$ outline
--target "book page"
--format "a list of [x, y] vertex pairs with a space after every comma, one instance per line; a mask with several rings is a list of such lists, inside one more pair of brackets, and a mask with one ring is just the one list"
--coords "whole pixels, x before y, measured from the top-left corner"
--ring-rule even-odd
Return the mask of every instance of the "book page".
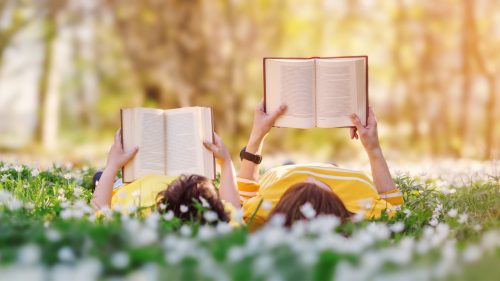
[[165, 112], [166, 142], [166, 173], [170, 176], [176, 176], [182, 174], [204, 174], [201, 155], [202, 148], [201, 129], [197, 111], [190, 108], [182, 108], [180, 109], [169, 110]]
[[357, 113], [357, 104], [358, 90], [356, 66], [356, 59], [317, 59], [316, 64], [316, 83], [317, 94], [316, 98], [317, 122], [317, 127], [344, 127], [353, 125], [348, 116], [352, 113]]
[[[213, 141], [213, 128], [212, 109], [210, 108], [200, 107], [200, 115], [202, 128], [201, 133], [202, 131], [202, 140], [207, 140], [211, 142]], [[204, 173], [203, 175], [211, 179], [215, 179], [215, 159], [213, 153], [207, 149], [202, 145], [202, 155], [204, 166]]]
[[276, 121], [275, 126], [280, 127], [307, 128], [314, 127], [315, 119], [315, 104], [314, 100], [315, 84], [315, 78], [314, 59], [265, 59], [266, 77], [266, 111], [269, 113], [274, 112], [282, 104], [287, 104], [287, 110], [285, 114]]
[[[128, 151], [132, 150], [134, 146], [139, 145], [135, 140], [134, 127], [134, 109], [130, 108], [125, 108], [120, 110], [121, 116], [121, 124], [122, 142], [124, 151]], [[124, 166], [122, 170], [123, 178], [123, 182], [132, 182], [135, 178], [135, 161], [131, 161]]]
[[135, 126], [136, 134], [136, 139], [138, 142], [139, 150], [134, 160], [136, 162], [136, 171], [135, 176], [138, 178], [150, 174], [155, 174], [164, 175], [165, 167], [165, 147], [164, 143], [165, 133], [164, 119], [162, 110], [154, 109], [139, 108], [135, 110], [135, 118], [136, 122]]

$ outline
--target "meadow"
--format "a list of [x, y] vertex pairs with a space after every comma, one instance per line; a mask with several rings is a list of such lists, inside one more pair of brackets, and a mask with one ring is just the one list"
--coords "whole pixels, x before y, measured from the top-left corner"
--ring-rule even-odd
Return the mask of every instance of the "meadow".
[[[103, 210], [97, 215], [89, 205], [94, 169], [54, 165], [51, 169], [40, 170], [23, 165], [0, 163], [0, 280], [296, 280], [498, 280], [500, 257], [500, 174], [484, 173], [464, 181], [453, 180], [452, 172], [442, 179], [420, 174], [398, 173], [395, 180], [404, 195], [405, 203], [394, 217], [385, 216], [376, 220], [362, 220], [356, 215], [351, 222], [341, 226], [335, 217], [321, 217], [297, 223], [290, 229], [284, 228], [279, 217], [260, 230], [250, 233], [244, 226], [235, 228], [225, 223], [216, 223], [212, 226], [181, 222], [170, 213], [161, 214], [154, 211], [148, 216], [142, 215], [146, 206], [128, 206], [126, 212], [115, 210]], [[242, 219], [237, 212], [234, 219]], [[491, 162], [487, 165], [499, 165]]]

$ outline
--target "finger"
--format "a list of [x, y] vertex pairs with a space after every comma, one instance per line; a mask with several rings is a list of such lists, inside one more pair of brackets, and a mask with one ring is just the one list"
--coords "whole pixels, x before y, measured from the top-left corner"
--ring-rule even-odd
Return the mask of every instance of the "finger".
[[138, 145], [137, 147], [136, 145], [133, 149], [125, 153], [126, 157], [126, 159], [132, 159], [137, 153], [139, 149]]
[[283, 104], [281, 106], [271, 114], [271, 119], [273, 122], [273, 123], [280, 117], [284, 114], [287, 108], [287, 106]]
[[366, 130], [365, 126], [364, 128], [359, 118], [355, 113], [354, 115], [354, 113], [349, 116], [351, 120], [355, 126], [358, 132], [361, 133], [365, 131], [363, 130]]
[[368, 118], [368, 122], [367, 122], [370, 127], [378, 125], [377, 124], [377, 120], [372, 107], [370, 105], [369, 107]]
[[202, 142], [205, 147], [206, 148], [213, 153], [215, 153], [217, 149], [217, 147], [215, 145], [210, 142], [206, 140]]
[[121, 143], [121, 128], [120, 128], [115, 132], [114, 141], [116, 143]]
[[264, 111], [265, 103], [264, 104], [264, 99], [261, 99], [257, 105], [256, 108], [257, 111], [262, 111], [262, 112]]
[[356, 129], [355, 127], [351, 127], [350, 130], [350, 138], [353, 139], [355, 138], [356, 133]]
[[214, 133], [214, 144], [216, 145], [220, 145], [222, 142], [223, 144], [223, 142], [219, 135], [215, 132]]

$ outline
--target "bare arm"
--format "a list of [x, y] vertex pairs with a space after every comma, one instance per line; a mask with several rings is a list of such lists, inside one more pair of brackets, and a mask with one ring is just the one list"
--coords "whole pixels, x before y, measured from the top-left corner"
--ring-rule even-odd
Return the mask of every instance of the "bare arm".
[[[264, 141], [267, 135], [273, 126], [276, 121], [286, 110], [286, 106], [282, 105], [278, 110], [274, 112], [269, 114], [264, 111], [264, 103], [262, 100], [255, 109], [253, 126], [252, 131], [250, 136], [246, 147], [246, 151], [253, 154], [261, 155]], [[259, 165], [247, 160], [243, 159], [241, 163], [238, 176], [245, 179], [256, 181], [258, 181], [259, 175]]]
[[116, 133], [114, 143], [110, 149], [108, 156], [106, 167], [94, 192], [91, 202], [94, 206], [98, 209], [105, 207], [109, 207], [111, 203], [113, 185], [117, 174], [120, 169], [137, 154], [138, 149], [136, 146], [132, 151], [124, 152], [121, 139], [121, 128]]
[[221, 139], [216, 133], [214, 137], [215, 142], [203, 141], [206, 148], [213, 152], [216, 159], [221, 168], [221, 173], [219, 193], [220, 198], [232, 204], [236, 208], [241, 208], [239, 193], [237, 189], [236, 174], [234, 166], [229, 152]]
[[364, 148], [369, 158], [373, 180], [378, 192], [382, 193], [396, 189], [396, 187], [393, 181], [386, 161], [379, 143], [377, 127], [377, 120], [371, 107], [370, 106], [367, 125], [363, 126], [359, 118], [356, 114], [351, 115], [350, 117], [356, 128], [351, 128], [351, 138], [356, 139], [360, 138]]

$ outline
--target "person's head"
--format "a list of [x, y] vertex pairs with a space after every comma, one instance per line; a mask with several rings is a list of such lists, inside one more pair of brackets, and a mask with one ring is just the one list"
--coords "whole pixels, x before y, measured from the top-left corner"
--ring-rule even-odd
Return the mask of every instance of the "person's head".
[[308, 181], [293, 185], [285, 192], [277, 204], [273, 209], [269, 217], [271, 219], [274, 215], [279, 214], [283, 215], [285, 219], [284, 225], [290, 227], [295, 221], [307, 219], [302, 210], [301, 207], [308, 203], [313, 207], [317, 215], [334, 215], [339, 218], [342, 223], [346, 222], [354, 214], [347, 210], [343, 203], [336, 194], [332, 191], [330, 187], [324, 183], [313, 180], [306, 180]]
[[[167, 212], [171, 210], [174, 214], [177, 217], [184, 221], [193, 220], [198, 220], [202, 223], [211, 223], [211, 221], [207, 221], [203, 215], [195, 206], [197, 204], [204, 205], [211, 211], [216, 213], [219, 221], [229, 222], [229, 216], [225, 211], [223, 203], [219, 198], [214, 184], [206, 177], [195, 175], [182, 175], [170, 184], [168, 186], [165, 190], [159, 193], [157, 199], [157, 209], [161, 212]], [[163, 204], [164, 208], [159, 207]]]

